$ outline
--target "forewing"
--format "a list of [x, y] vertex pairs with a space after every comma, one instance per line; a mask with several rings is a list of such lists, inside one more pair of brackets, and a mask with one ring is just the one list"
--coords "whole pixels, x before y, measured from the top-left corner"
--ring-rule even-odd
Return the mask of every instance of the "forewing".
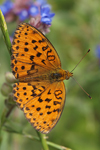
[[12, 44], [12, 48], [11, 65], [13, 73], [17, 79], [23, 78], [25, 76], [30, 76], [32, 73], [34, 77], [38, 71], [38, 74], [41, 74], [45, 72], [48, 72], [48, 70], [53, 70], [61, 67], [61, 63], [58, 55], [56, 51], [52, 45], [46, 37], [38, 30], [32, 26], [26, 23], [23, 23], [19, 25], [15, 32], [14, 37]]

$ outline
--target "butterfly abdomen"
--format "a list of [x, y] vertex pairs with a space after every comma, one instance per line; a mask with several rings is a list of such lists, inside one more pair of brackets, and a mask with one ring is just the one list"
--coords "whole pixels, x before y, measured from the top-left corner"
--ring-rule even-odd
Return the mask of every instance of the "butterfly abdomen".
[[[62, 80], [66, 79], [66, 71], [61, 69], [62, 68], [57, 68], [59, 69], [54, 69], [56, 70], [51, 71], [47, 74], [43, 73], [45, 74], [43, 74], [38, 77], [36, 77], [36, 79], [38, 79], [42, 81], [45, 80], [43, 81], [47, 80], [51, 82], [51, 83], [55, 82], [64, 81]], [[35, 79], [35, 78], [34, 78], [34, 79]]]

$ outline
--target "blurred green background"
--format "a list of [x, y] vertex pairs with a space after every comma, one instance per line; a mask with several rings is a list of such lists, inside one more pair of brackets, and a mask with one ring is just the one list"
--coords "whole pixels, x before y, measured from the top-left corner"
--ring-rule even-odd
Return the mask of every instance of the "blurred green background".
[[[100, 150], [100, 67], [98, 61], [99, 61], [95, 53], [96, 47], [100, 42], [100, 1], [98, 0], [93, 1], [93, 0], [51, 0], [47, 1], [52, 5], [52, 10], [55, 14], [52, 24], [51, 29], [50, 27], [51, 32], [47, 36], [57, 51], [61, 60], [62, 66], [63, 69], [71, 71], [82, 57], [86, 53], [89, 48], [91, 49], [90, 53], [86, 56], [74, 71], [74, 77], [78, 82], [91, 96], [92, 100], [88, 98], [88, 97], [81, 89], [74, 80], [70, 78], [68, 81], [64, 81], [66, 88], [66, 101], [63, 113], [58, 123], [54, 129], [47, 135], [49, 141], [71, 148], [73, 150]], [[21, 135], [14, 134], [6, 132], [7, 131], [1, 130], [1, 150], [29, 150], [33, 149], [38, 150], [42, 149], [41, 145], [42, 144], [36, 141], [33, 141]], [[17, 108], [13, 110], [13, 111], [9, 118], [8, 123], [14, 128], [18, 129], [19, 131], [23, 129], [27, 133], [32, 135], [36, 135], [34, 128], [28, 123], [24, 116], [22, 111]], [[0, 89], [5, 79], [5, 74], [7, 71], [11, 71], [10, 64], [10, 57], [3, 39], [3, 36], [0, 29]], [[5, 107], [4, 100], [6, 99], [0, 94], [0, 118]], [[9, 35], [13, 32], [16, 27], [16, 23], [9, 23], [8, 26]], [[50, 147], [50, 150], [56, 150], [54, 149]]]

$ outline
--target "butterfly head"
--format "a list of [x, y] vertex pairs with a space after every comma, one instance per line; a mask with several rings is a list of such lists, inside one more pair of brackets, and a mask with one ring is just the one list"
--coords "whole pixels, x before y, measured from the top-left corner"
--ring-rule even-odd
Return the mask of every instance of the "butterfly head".
[[66, 71], [66, 80], [67, 80], [74, 75], [73, 74], [73, 73], [68, 71], [67, 69]]

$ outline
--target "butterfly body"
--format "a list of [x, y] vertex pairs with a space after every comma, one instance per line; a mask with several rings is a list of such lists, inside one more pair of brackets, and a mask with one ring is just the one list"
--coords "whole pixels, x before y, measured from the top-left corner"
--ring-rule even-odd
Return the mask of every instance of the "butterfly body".
[[66, 71], [60, 68], [57, 69], [52, 71], [47, 72], [49, 73], [47, 74], [48, 73], [44, 73], [40, 75], [38, 75], [34, 77], [33, 73], [31, 76], [24, 77], [26, 78], [22, 77], [20, 77], [22, 78], [18, 80], [21, 82], [40, 82], [45, 81], [49, 82], [50, 80], [50, 83], [62, 81], [66, 79], [67, 79], [68, 81], [69, 77], [73, 76], [73, 73], [70, 73], [68, 70]]
[[73, 77], [73, 73], [70, 73], [68, 70], [66, 71], [60, 68], [61, 69], [58, 69], [55, 71], [51, 73], [50, 73], [49, 77], [50, 75], [51, 81], [55, 82], [58, 81], [56, 82], [62, 81], [66, 79], [69, 79], [72, 75]]
[[23, 110], [25, 115], [27, 119], [32, 125], [34, 128], [42, 133], [49, 133], [57, 123], [62, 113], [64, 107], [65, 101], [65, 94], [66, 96], [65, 87], [63, 81], [64, 79], [68, 80], [69, 78], [73, 76], [73, 74], [67, 70], [67, 71], [63, 70], [61, 67], [61, 63], [58, 55], [52, 44], [49, 41], [39, 30], [32, 26], [26, 23], [21, 23], [18, 27], [15, 32], [14, 37], [12, 44], [12, 50], [11, 63], [12, 71], [14, 75], [19, 81], [19, 83], [15, 83], [13, 89], [14, 99], [19, 107]]

